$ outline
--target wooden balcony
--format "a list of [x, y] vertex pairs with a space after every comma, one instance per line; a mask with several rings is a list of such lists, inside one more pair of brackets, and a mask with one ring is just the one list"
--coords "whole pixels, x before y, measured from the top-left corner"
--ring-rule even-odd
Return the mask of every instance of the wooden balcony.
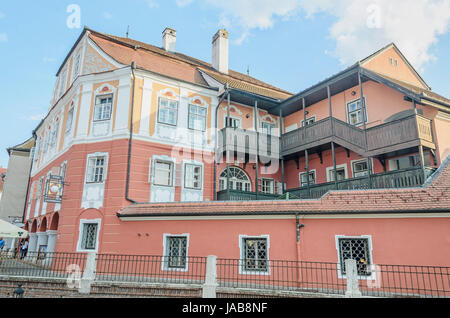
[[284, 196], [270, 194], [258, 193], [258, 197], [255, 192], [244, 192], [231, 189], [228, 194], [226, 190], [218, 192], [217, 200], [222, 201], [241, 201], [264, 200], [301, 199], [316, 199], [321, 197], [329, 191], [338, 190], [356, 190], [379, 189], [387, 189], [421, 187], [425, 181], [435, 170], [434, 168], [412, 168], [408, 169], [388, 172], [372, 175], [370, 179], [366, 177], [353, 178], [340, 181], [321, 184], [307, 186], [300, 188], [287, 190], [287, 192]]
[[280, 138], [277, 136], [260, 133], [254, 131], [236, 128], [224, 128], [219, 132], [217, 150], [219, 153], [223, 153], [227, 151], [233, 152], [239, 154], [249, 154], [256, 157], [259, 149], [259, 155], [263, 157], [275, 158], [278, 160], [280, 157], [279, 152], [280, 148]]
[[[281, 139], [281, 153], [284, 157], [333, 142], [353, 151], [365, 157], [374, 156], [422, 145], [432, 149], [436, 149], [433, 141], [431, 120], [419, 115], [413, 115], [400, 119], [396, 120], [364, 130], [332, 117], [326, 118], [311, 125], [296, 130], [283, 135]], [[367, 136], [367, 146], [366, 143], [366, 134]]]

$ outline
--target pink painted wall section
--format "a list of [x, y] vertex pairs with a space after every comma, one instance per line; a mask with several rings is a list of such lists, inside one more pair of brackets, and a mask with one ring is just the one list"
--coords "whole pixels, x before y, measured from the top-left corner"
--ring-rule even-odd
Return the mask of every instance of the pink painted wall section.
[[103, 251], [113, 253], [160, 255], [164, 254], [163, 241], [164, 234], [178, 235], [183, 234], [189, 234], [188, 256], [200, 256], [215, 255], [221, 258], [240, 259], [239, 235], [254, 237], [269, 236], [269, 260], [297, 260], [338, 263], [338, 252], [336, 248], [336, 235], [351, 237], [370, 236], [372, 245], [372, 256], [374, 264], [436, 265], [443, 266], [450, 266], [450, 254], [441, 252], [450, 245], [450, 235], [448, 229], [450, 225], [450, 218], [347, 218], [343, 219], [335, 218], [312, 219], [308, 218], [301, 219], [301, 223], [305, 225], [301, 231], [300, 255], [297, 254], [296, 227], [295, 219], [260, 220], [256, 219], [244, 220], [189, 220], [125, 222], [120, 222], [121, 234], [121, 241], [110, 245]]

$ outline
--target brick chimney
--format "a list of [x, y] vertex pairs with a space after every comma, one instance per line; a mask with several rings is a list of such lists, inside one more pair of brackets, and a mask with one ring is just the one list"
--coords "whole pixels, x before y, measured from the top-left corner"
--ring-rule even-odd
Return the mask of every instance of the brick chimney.
[[176, 30], [172, 29], [167, 27], [163, 32], [163, 36], [162, 41], [163, 39], [163, 49], [169, 52], [173, 52], [175, 51], [176, 39]]
[[229, 50], [228, 37], [228, 33], [225, 29], [221, 29], [213, 36], [212, 47], [212, 64], [213, 68], [222, 73], [228, 74], [229, 66]]

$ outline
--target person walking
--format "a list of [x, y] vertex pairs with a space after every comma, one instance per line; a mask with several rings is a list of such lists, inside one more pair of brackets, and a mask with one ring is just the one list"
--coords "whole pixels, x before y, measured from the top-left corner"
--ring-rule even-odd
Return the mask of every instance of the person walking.
[[0, 251], [2, 251], [5, 245], [5, 241], [1, 236], [0, 238]]
[[26, 241], [21, 245], [21, 252], [20, 259], [22, 259], [26, 256], [28, 249], [28, 240], [24, 240]]

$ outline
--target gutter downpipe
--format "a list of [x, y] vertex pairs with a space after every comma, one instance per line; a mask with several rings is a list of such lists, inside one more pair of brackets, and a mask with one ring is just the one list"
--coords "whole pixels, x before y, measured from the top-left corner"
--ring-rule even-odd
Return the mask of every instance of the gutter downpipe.
[[214, 201], [217, 201], [217, 162], [216, 158], [217, 154], [216, 155], [217, 150], [218, 136], [218, 131], [219, 133], [218, 126], [218, 110], [225, 98], [229, 93], [229, 89], [228, 84], [227, 82], [225, 85], [225, 90], [216, 107], [215, 112], [215, 130], [216, 128], [215, 137], [214, 158], [214, 175], [213, 190], [214, 194], [213, 195]]
[[132, 146], [133, 132], [133, 119], [134, 111], [135, 89], [135, 82], [136, 76], [135, 78], [136, 63], [133, 61], [130, 66], [133, 78], [132, 91], [131, 113], [130, 118], [130, 127], [129, 146], [128, 148], [127, 167], [126, 186], [126, 190], [125, 199], [133, 204], [137, 204], [138, 202], [129, 198], [129, 185], [130, 179], [131, 157]]
[[302, 280], [302, 274], [301, 270], [302, 266], [300, 265], [301, 259], [301, 249], [300, 230], [303, 226], [304, 228], [304, 224], [300, 224], [300, 216], [297, 212], [296, 215], [296, 228], [297, 238], [296, 242], [297, 260], [297, 264], [300, 266], [297, 266], [297, 278], [298, 288], [303, 287], [301, 286]]

